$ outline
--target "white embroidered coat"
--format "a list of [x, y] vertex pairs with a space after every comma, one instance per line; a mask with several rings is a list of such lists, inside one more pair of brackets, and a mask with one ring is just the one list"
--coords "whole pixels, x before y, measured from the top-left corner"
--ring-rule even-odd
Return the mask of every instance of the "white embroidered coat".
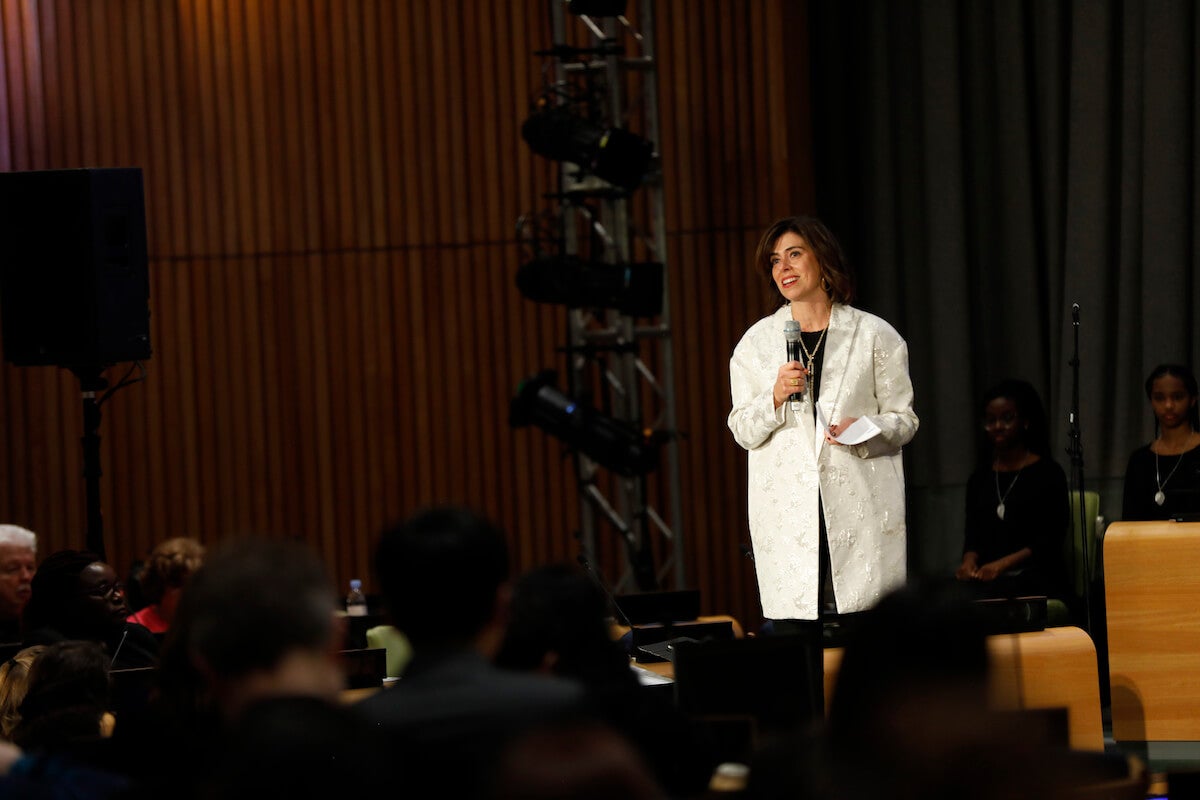
[[869, 417], [882, 431], [867, 441], [855, 446], [829, 445], [816, 430], [811, 406], [805, 403], [797, 414], [788, 401], [775, 409], [772, 394], [779, 367], [787, 361], [783, 324], [791, 318], [789, 305], [752, 325], [735, 348], [730, 364], [732, 401], [728, 424], [737, 442], [749, 452], [749, 523], [763, 613], [770, 619], [816, 619], [819, 575], [818, 502], [823, 504], [829, 540], [833, 584], [839, 613], [865, 610], [906, 579], [905, 499], [901, 447], [912, 439], [917, 429], [906, 344], [893, 327], [880, 318], [845, 305], [834, 304], [826, 334], [818, 404], [830, 424], [852, 417]]

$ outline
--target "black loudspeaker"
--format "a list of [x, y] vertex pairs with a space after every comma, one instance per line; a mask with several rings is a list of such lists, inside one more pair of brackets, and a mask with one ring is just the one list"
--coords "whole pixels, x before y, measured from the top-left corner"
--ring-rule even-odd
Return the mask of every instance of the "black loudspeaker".
[[0, 317], [5, 359], [18, 366], [46, 365], [91, 369], [150, 358], [148, 259], [142, 173], [138, 168], [102, 168], [0, 173]]

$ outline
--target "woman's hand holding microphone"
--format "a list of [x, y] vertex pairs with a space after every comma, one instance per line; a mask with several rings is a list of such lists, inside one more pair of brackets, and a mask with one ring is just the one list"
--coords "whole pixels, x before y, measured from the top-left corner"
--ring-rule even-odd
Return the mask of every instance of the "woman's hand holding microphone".
[[773, 389], [774, 404], [777, 409], [793, 394], [801, 394], [806, 390], [807, 371], [799, 361], [792, 361], [784, 364], [779, 368], [777, 377]]

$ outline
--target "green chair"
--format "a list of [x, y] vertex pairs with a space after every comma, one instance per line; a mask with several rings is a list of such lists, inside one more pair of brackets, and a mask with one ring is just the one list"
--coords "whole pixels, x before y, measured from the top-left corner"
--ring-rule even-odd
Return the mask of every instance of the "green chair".
[[384, 648], [386, 652], [386, 677], [400, 677], [407, 666], [412, 657], [412, 648], [406, 636], [395, 628], [389, 625], [379, 625], [366, 630], [367, 647], [372, 648]]
[[[1067, 570], [1067, 584], [1075, 600], [1081, 600], [1097, 573], [1097, 561], [1099, 553], [1097, 522], [1100, 505], [1099, 493], [1094, 491], [1084, 491], [1085, 510], [1083, 514], [1086, 536], [1080, 537], [1079, 493], [1074, 491], [1069, 494], [1071, 514], [1068, 538], [1064, 543], [1063, 552], [1064, 563]], [[1047, 603], [1047, 628], [1074, 625], [1078, 622], [1073, 619], [1067, 604], [1062, 599], [1050, 598]], [[1087, 546], [1086, 560], [1083, 552]]]

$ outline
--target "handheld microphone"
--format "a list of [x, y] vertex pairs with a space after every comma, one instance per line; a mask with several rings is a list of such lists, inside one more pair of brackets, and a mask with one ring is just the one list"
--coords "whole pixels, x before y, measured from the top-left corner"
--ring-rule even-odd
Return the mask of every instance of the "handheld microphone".
[[[801, 351], [801, 331], [799, 323], [794, 320], [786, 320], [783, 327], [786, 344], [788, 361], [802, 361], [800, 353]], [[798, 403], [802, 401], [804, 395], [800, 392], [795, 392], [790, 395], [788, 399], [794, 403]]]
[[1072, 315], [1073, 323], [1078, 324], [1080, 320], [1080, 307], [1078, 303], [1072, 303]]

